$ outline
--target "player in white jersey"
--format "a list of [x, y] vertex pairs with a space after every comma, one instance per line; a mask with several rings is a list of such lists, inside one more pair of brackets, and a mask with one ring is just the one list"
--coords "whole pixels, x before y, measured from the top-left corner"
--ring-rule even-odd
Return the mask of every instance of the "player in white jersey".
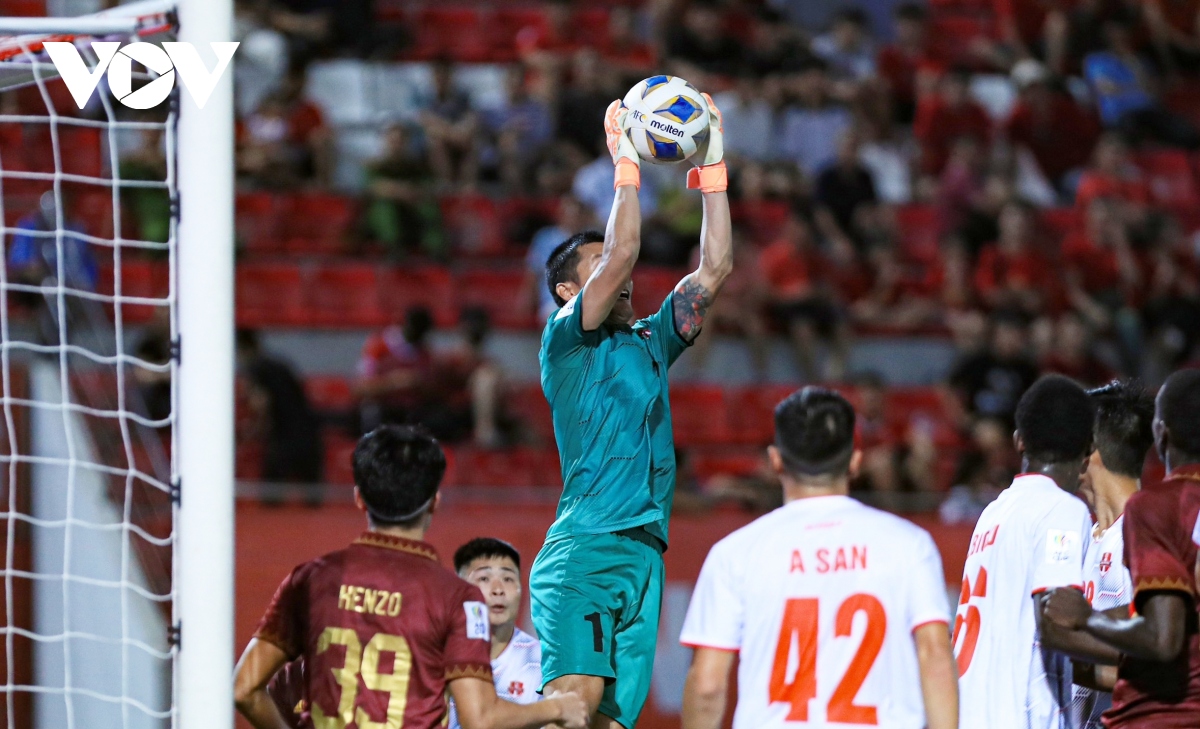
[[1023, 458], [1023, 472], [980, 516], [971, 539], [962, 582], [953, 638], [960, 679], [960, 726], [972, 729], [1059, 729], [1065, 726], [1072, 690], [1064, 668], [1067, 659], [1051, 652], [1040, 634], [1035, 600], [1046, 591], [1063, 585], [1083, 589], [1084, 540], [1092, 525], [1087, 505], [1074, 495], [1091, 445], [1094, 406], [1081, 386], [1066, 378], [1053, 375], [1041, 378], [1021, 397], [1016, 414], [1016, 445]]
[[[1147, 392], [1134, 383], [1116, 381], [1088, 393], [1097, 407], [1093, 436], [1093, 450], [1081, 480], [1080, 494], [1091, 507], [1095, 518], [1084, 562], [1084, 594], [1096, 611], [1114, 611], [1127, 618], [1132, 597], [1132, 578], [1123, 563], [1123, 513], [1127, 500], [1138, 491], [1146, 454], [1153, 442], [1152, 423], [1154, 415], [1153, 401]], [[1076, 729], [1102, 729], [1101, 716], [1112, 704], [1111, 692], [1117, 677], [1116, 665], [1078, 662], [1074, 663], [1073, 678], [1075, 684], [1070, 725]]]
[[[522, 589], [519, 553], [508, 543], [492, 538], [477, 538], [461, 546], [454, 555], [454, 565], [459, 576], [480, 588], [488, 605], [491, 631], [491, 663], [496, 693], [501, 699], [520, 704], [534, 703], [542, 698], [537, 692], [542, 683], [541, 648], [538, 639], [520, 630], [516, 625], [522, 598]], [[452, 701], [448, 716], [448, 729], [462, 729]]]
[[785, 505], [719, 541], [705, 560], [682, 630], [681, 642], [695, 649], [685, 687], [682, 729], [715, 729], [722, 725], [733, 658], [740, 655], [734, 729], [885, 727], [889, 729], [954, 729], [957, 725], [957, 695], [941, 559], [929, 533], [902, 519], [849, 499], [847, 485], [861, 463], [861, 452], [854, 449], [854, 411], [844, 398], [830, 390], [808, 387], [788, 397], [775, 409], [776, 439], [768, 455], [783, 484]]

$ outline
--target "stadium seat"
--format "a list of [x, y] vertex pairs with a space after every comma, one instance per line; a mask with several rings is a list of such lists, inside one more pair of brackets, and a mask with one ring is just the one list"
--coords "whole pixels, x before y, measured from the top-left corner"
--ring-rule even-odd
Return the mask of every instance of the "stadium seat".
[[45, 0], [6, 0], [1, 7], [4, 15], [12, 17], [40, 17], [46, 15]]
[[452, 326], [457, 320], [458, 312], [450, 274], [444, 268], [402, 266], [378, 271], [378, 294], [380, 308], [388, 322], [401, 320], [408, 309], [414, 306], [425, 306], [432, 312], [436, 325], [440, 327]]
[[58, 141], [63, 173], [98, 178], [102, 173], [102, 158], [101, 130], [97, 128], [61, 125], [58, 131]]
[[533, 432], [539, 443], [552, 446], [555, 442], [551, 412], [540, 385], [535, 383], [524, 385], [515, 385], [511, 387], [505, 400], [505, 409], [508, 414], [519, 420], [523, 429]]
[[304, 378], [304, 388], [309, 401], [312, 407], [319, 412], [344, 412], [353, 407], [355, 402], [350, 381], [345, 377], [338, 375], [310, 375]]
[[493, 256], [503, 254], [505, 247], [502, 227], [496, 205], [490, 198], [480, 195], [447, 196], [440, 201], [440, 209], [444, 225], [456, 252], [468, 256]]
[[727, 393], [727, 419], [729, 426], [729, 442], [760, 446], [764, 446], [772, 442], [774, 435], [773, 415], [775, 406], [783, 399], [795, 391], [796, 387], [791, 385], [766, 385], [733, 389]]
[[405, 54], [419, 60], [432, 60], [446, 55], [460, 62], [480, 62], [489, 60], [490, 44], [487, 29], [482, 22], [480, 10], [468, 7], [428, 7], [416, 13], [413, 26], [418, 30], [414, 45]]
[[767, 200], [754, 202], [744, 201], [731, 203], [731, 216], [736, 225], [749, 231], [752, 240], [756, 243], [765, 245], [771, 243], [778, 235], [789, 213], [789, 205], [784, 201]]
[[527, 328], [533, 326], [535, 319], [533, 313], [520, 305], [520, 293], [525, 274], [523, 269], [513, 268], [506, 270], [474, 269], [459, 273], [455, 278], [455, 298], [460, 310], [475, 307], [486, 310], [493, 326], [504, 328]]
[[522, 448], [495, 451], [463, 447], [458, 447], [453, 449], [455, 454], [454, 485], [463, 486], [500, 487], [530, 487], [536, 485], [545, 485], [545, 475], [540, 473], [538, 478], [534, 475], [535, 460], [528, 449]]
[[949, 15], [940, 13], [933, 16], [930, 37], [938, 39], [947, 56], [955, 63], [968, 63], [974, 60], [970, 50], [973, 43], [980, 39], [994, 39], [997, 35], [995, 18], [974, 14]]
[[895, 208], [895, 220], [899, 235], [899, 249], [903, 257], [916, 261], [932, 261], [938, 255], [939, 235], [939, 220], [937, 207], [931, 205], [906, 205]]
[[236, 273], [236, 317], [239, 326], [258, 327], [274, 325], [285, 326], [305, 324], [304, 291], [300, 269], [294, 265], [262, 263], [245, 263], [238, 265]]
[[387, 323], [387, 318], [380, 306], [377, 273], [375, 266], [354, 264], [347, 265], [323, 266], [313, 271], [305, 283], [307, 320], [311, 324], [330, 327], [375, 327]]
[[[143, 323], [153, 318], [156, 309], [165, 309], [165, 300], [169, 290], [169, 271], [165, 262], [156, 262], [134, 259], [123, 261], [120, 270], [120, 297], [158, 298], [164, 300], [163, 306], [122, 302], [120, 308], [123, 323]], [[110, 296], [117, 295], [114, 265], [110, 262], [100, 266], [96, 292], [101, 294]], [[112, 317], [115, 304], [110, 303], [105, 306]]]
[[1063, 240], [1067, 234], [1079, 229], [1082, 224], [1082, 217], [1076, 207], [1062, 207], [1060, 208], [1052, 208], [1041, 211], [1040, 216], [1041, 226], [1050, 240], [1059, 241]]
[[280, 235], [282, 214], [282, 207], [279, 202], [280, 198], [268, 192], [240, 193], [236, 199], [236, 232], [239, 244], [243, 246], [247, 252], [255, 254], [265, 254], [280, 253], [285, 249]]
[[327, 431], [323, 434], [324, 446], [324, 479], [326, 483], [335, 484], [350, 485], [354, 483], [352, 464], [352, 455], [357, 443], [355, 439], [339, 433], [332, 433]]
[[[111, 238], [114, 233], [114, 204], [111, 190], [95, 186], [72, 184], [63, 186], [67, 203], [68, 220], [73, 221], [81, 226], [86, 233], [103, 238]], [[125, 227], [125, 236], [130, 237], [136, 234]]]
[[311, 193], [289, 197], [283, 204], [283, 216], [281, 220], [281, 233], [285, 240], [285, 248], [289, 253], [304, 254], [337, 254], [345, 251], [345, 240], [354, 219], [355, 212], [354, 205], [350, 199], [339, 195]]
[[744, 448], [738, 449], [722, 448], [720, 449], [698, 449], [688, 453], [692, 474], [698, 479], [703, 481], [717, 475], [749, 476], [758, 472], [764, 460], [763, 450], [756, 448]]
[[1160, 149], [1141, 152], [1136, 157], [1136, 162], [1147, 177], [1154, 202], [1169, 207], [1190, 208], [1200, 203], [1200, 197], [1197, 193], [1195, 175], [1187, 154], [1179, 150]]
[[673, 388], [671, 395], [671, 410], [675, 443], [685, 447], [692, 446], [730, 443], [730, 430], [727, 426], [725, 398], [725, 392], [718, 386], [684, 385]]
[[648, 316], [658, 311], [667, 296], [687, 273], [687, 270], [650, 266], [638, 266], [633, 273], [633, 302], [635, 314], [639, 317]]

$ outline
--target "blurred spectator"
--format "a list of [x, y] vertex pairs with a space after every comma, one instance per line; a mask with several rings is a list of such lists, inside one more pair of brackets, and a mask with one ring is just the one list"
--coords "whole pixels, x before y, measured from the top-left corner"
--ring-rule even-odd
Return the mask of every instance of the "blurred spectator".
[[889, 418], [884, 381], [878, 373], [870, 372], [855, 378], [857, 391], [855, 434], [855, 445], [862, 453], [862, 463], [860, 473], [854, 485], [854, 489], [888, 493], [893, 493], [903, 490], [911, 490], [912, 484], [906, 483], [901, 468], [901, 451], [905, 435], [902, 427]]
[[949, 524], [974, 523], [985, 508], [1018, 473], [1020, 465], [1019, 457], [1013, 446], [1011, 423], [995, 418], [982, 418], [971, 426], [969, 444], [960, 456], [949, 497], [940, 505], [939, 514], [942, 521]]
[[237, 166], [240, 172], [261, 186], [274, 189], [292, 188], [305, 184], [328, 185], [332, 178], [334, 163], [333, 137], [319, 108], [303, 97], [305, 79], [301, 71], [288, 77], [281, 90], [265, 99], [260, 106], [241, 123], [238, 136]]
[[236, 109], [239, 116], [244, 116], [253, 112], [262, 100], [279, 90], [286, 76], [289, 65], [288, 41], [285, 35], [269, 25], [267, 7], [257, 0], [237, 0], [234, 5], [234, 39], [240, 43], [234, 62]]
[[780, 92], [778, 83], [770, 80], [761, 80], [748, 76], [743, 76], [728, 90], [714, 94], [714, 101], [721, 111], [725, 126], [724, 149], [727, 154], [762, 162], [768, 161], [778, 154], [774, 137], [776, 122], [776, 104], [767, 98], [768, 89], [773, 89], [776, 103]]
[[[64, 209], [60, 210], [54, 191], [47, 191], [40, 196], [37, 209], [21, 217], [13, 228], [7, 256], [7, 275], [10, 281], [31, 286], [51, 286], [58, 285], [85, 291], [95, 291], [98, 279], [98, 264], [90, 245], [82, 236], [85, 230], [70, 213], [68, 195], [63, 192]], [[59, 261], [59, 238], [55, 233], [61, 228], [64, 233], [61, 238], [61, 249], [65, 255]], [[34, 304], [39, 303], [42, 295], [32, 294]], [[77, 301], [76, 297], [67, 297], [67, 301]]]
[[1174, 73], [1182, 72], [1191, 74], [1200, 69], [1200, 3], [1196, 0], [1147, 0], [1141, 4], [1145, 27], [1149, 33], [1151, 45], [1163, 67]]
[[[289, 364], [264, 352], [256, 331], [241, 329], [237, 331], [237, 367], [246, 389], [256, 432], [263, 444], [262, 480], [271, 483], [299, 483], [316, 484], [322, 481], [324, 450], [321, 437], [319, 420], [310, 406], [302, 382]], [[309, 504], [320, 503], [320, 492], [309, 492]]]
[[825, 238], [852, 245], [862, 253], [871, 242], [878, 237], [880, 225], [876, 191], [872, 176], [859, 160], [859, 145], [857, 132], [852, 129], [846, 131], [838, 141], [836, 160], [821, 172], [816, 180], [814, 199], [818, 206], [817, 215], [818, 226]]
[[937, 91], [919, 97], [914, 124], [914, 135], [921, 147], [921, 168], [923, 173], [934, 176], [941, 172], [949, 157], [950, 147], [953, 141], [962, 137], [973, 137], [985, 145], [991, 140], [991, 121], [984, 109], [971, 99], [969, 89], [971, 73], [961, 68], [955, 68], [945, 73], [937, 85]]
[[795, 161], [807, 175], [813, 175], [834, 159], [837, 141], [852, 124], [852, 116], [848, 110], [835, 102], [831, 95], [831, 84], [824, 62], [813, 60], [791, 78], [791, 86], [794, 102], [784, 111], [780, 144], [782, 154]]
[[1042, 371], [1063, 374], [1087, 386], [1099, 386], [1113, 379], [1118, 374], [1095, 355], [1089, 329], [1080, 316], [1073, 313], [1066, 313], [1054, 323], [1049, 350], [1040, 363]]
[[433, 95], [420, 115], [420, 123], [425, 135], [431, 164], [438, 182], [447, 187], [456, 185], [470, 189], [478, 179], [479, 147], [479, 119], [466, 93], [454, 85], [454, 67], [447, 60], [433, 63]]
[[554, 75], [580, 46], [571, 20], [572, 10], [570, 0], [543, 0], [539, 7], [544, 23], [527, 26], [519, 30], [516, 37], [516, 47], [521, 60], [536, 69], [540, 73]]
[[445, 256], [446, 243], [437, 202], [432, 195], [433, 173], [428, 161], [413, 143], [405, 127], [397, 123], [385, 132], [383, 154], [367, 165], [368, 202], [364, 221], [368, 236], [384, 246], [392, 258], [397, 259], [412, 251], [421, 251], [436, 257]]
[[599, 46], [604, 62], [620, 70], [623, 74], [635, 76], [643, 75], [652, 70], [656, 62], [656, 55], [653, 47], [638, 37], [635, 32], [633, 11], [628, 7], [618, 5], [610, 8], [609, 13], [608, 35]]
[[1018, 399], [1038, 376], [1038, 368], [1026, 354], [1027, 336], [1025, 323], [1020, 316], [1009, 313], [999, 313], [992, 316], [990, 341], [982, 352], [967, 355], [954, 366], [948, 380], [950, 388], [967, 414], [983, 419], [992, 418], [999, 420], [1010, 433]]
[[[734, 269], [722, 288], [721, 295], [714, 303], [706, 318], [704, 335], [695, 340], [688, 368], [703, 373], [718, 331], [732, 332], [744, 337], [749, 352], [756, 381], [765, 381], [768, 375], [769, 335], [764, 315], [765, 295], [765, 284], [755, 249], [744, 240], [735, 240], [734, 256], [735, 260]], [[695, 246], [690, 264], [694, 268], [699, 266], [700, 246]]]
[[[135, 236], [141, 240], [165, 243], [169, 239], [172, 214], [170, 192], [164, 187], [148, 186], [144, 187], [122, 186], [121, 193], [123, 210], [130, 214], [136, 226]], [[167, 179], [168, 170], [163, 130], [158, 129], [143, 129], [133, 132], [138, 142], [136, 147], [123, 153], [120, 160], [120, 177], [124, 180], [162, 181]]]
[[320, 53], [328, 49], [333, 41], [337, 0], [260, 0], [260, 4], [264, 9], [267, 21], [276, 30], [284, 34], [288, 41], [289, 53], [294, 58], [294, 67], [302, 67]]
[[1095, 98], [1101, 118], [1107, 128], [1121, 131], [1130, 142], [1154, 141], [1165, 145], [1191, 149], [1200, 148], [1200, 133], [1190, 121], [1165, 109], [1154, 93], [1152, 72], [1137, 52], [1132, 37], [1132, 30], [1127, 22], [1115, 18], [1105, 23], [1103, 28], [1107, 49], [1089, 54], [1083, 62], [1083, 72]]
[[1010, 142], [1030, 153], [1048, 182], [1061, 192], [1070, 190], [1079, 173], [1089, 160], [1091, 151], [1099, 135], [1099, 127], [1092, 115], [1084, 111], [1070, 95], [1055, 86], [1048, 69], [1036, 60], [1027, 59], [1015, 64], [1011, 76], [1019, 91], [1019, 98], [1004, 125], [1004, 130]]
[[560, 139], [572, 143], [586, 153], [593, 153], [604, 145], [603, 119], [608, 106], [618, 94], [612, 87], [605, 75], [600, 55], [591, 49], [584, 49], [575, 54], [571, 67], [570, 81], [562, 91], [558, 103], [557, 131]]
[[1035, 224], [1032, 210], [1025, 203], [1009, 202], [1001, 211], [998, 223], [999, 235], [995, 243], [987, 245], [980, 251], [975, 272], [975, 286], [981, 300], [991, 309], [1015, 309], [1029, 316], [1035, 316], [1041, 313], [1047, 304], [1052, 302], [1053, 272], [1041, 250], [1035, 243]]
[[1111, 201], [1103, 198], [1094, 198], [1087, 208], [1084, 229], [1072, 232], [1064, 241], [1061, 252], [1064, 265], [1067, 301], [1094, 329], [1105, 330], [1115, 327], [1129, 346], [1136, 349], [1136, 316], [1128, 307], [1141, 283], [1141, 271], [1125, 229]]
[[743, 48], [725, 29], [721, 9], [716, 0], [691, 0], [684, 12], [682, 21], [668, 24], [665, 36], [666, 55], [672, 60], [681, 61], [705, 73], [727, 76], [735, 76], [742, 65], [744, 56]]
[[164, 420], [170, 417], [173, 407], [170, 365], [172, 354], [170, 311], [165, 307], [157, 307], [151, 322], [142, 328], [133, 352], [133, 356], [159, 369], [141, 366], [129, 367], [135, 387], [137, 410], [143, 415], [154, 420]]
[[839, 80], [862, 81], [872, 77], [875, 72], [876, 51], [868, 29], [869, 20], [862, 8], [850, 7], [839, 11], [833, 21], [829, 32], [812, 39], [812, 52], [827, 63], [834, 77]]
[[524, 311], [536, 310], [540, 325], [559, 309], [546, 284], [546, 265], [553, 250], [571, 236], [590, 227], [593, 219], [585, 206], [572, 196], [563, 196], [559, 201], [555, 224], [540, 229], [534, 234], [525, 258], [526, 274], [520, 300]]
[[[813, 55], [802, 37], [798, 28], [788, 22], [778, 11], [764, 6], [754, 12], [750, 29], [751, 45], [745, 51], [749, 53], [742, 72], [744, 76], [757, 81], [770, 83], [780, 75], [794, 72], [802, 68], [806, 61], [812, 59]], [[724, 114], [724, 105], [718, 103]]]
[[1119, 135], [1108, 133], [1101, 137], [1093, 151], [1091, 164], [1081, 177], [1076, 192], [1075, 203], [1078, 210], [1085, 212], [1089, 209], [1092, 201], [1097, 198], [1108, 198], [1117, 204], [1119, 218], [1127, 223], [1142, 219], [1150, 200], [1150, 190], [1140, 170], [1130, 160], [1128, 147]]
[[426, 387], [433, 377], [433, 356], [428, 344], [428, 336], [433, 328], [432, 314], [425, 307], [415, 307], [407, 310], [402, 324], [394, 324], [369, 337], [363, 347], [358, 366], [358, 380], [354, 387], [355, 394], [360, 398], [362, 407], [362, 430], [366, 432], [385, 422], [420, 423], [427, 392]]
[[[943, 229], [950, 231], [958, 231], [968, 224], [971, 217], [977, 213], [991, 218], [991, 229], [983, 234], [985, 241], [993, 240], [998, 232], [995, 228], [995, 220], [998, 216], [999, 208], [987, 205], [991, 200], [985, 195], [987, 168], [986, 151], [978, 138], [970, 136], [961, 136], [951, 141], [949, 157], [939, 176], [935, 196]], [[979, 241], [977, 245], [971, 246], [976, 250], [983, 241]]]
[[1067, 48], [1069, 23], [1063, 4], [1049, 0], [993, 0], [993, 7], [998, 21], [1000, 42], [1003, 46], [1003, 52], [1016, 59], [1026, 59], [1036, 56], [1046, 61], [1055, 69], [1062, 69]]
[[880, 50], [876, 63], [878, 74], [890, 93], [894, 122], [903, 125], [911, 124], [915, 118], [919, 77], [928, 77], [943, 65], [928, 36], [928, 15], [924, 6], [913, 3], [906, 3], [895, 6], [894, 14], [894, 41]]
[[515, 64], [506, 69], [506, 105], [493, 111], [487, 118], [489, 131], [495, 137], [500, 181], [515, 193], [525, 190], [526, 171], [544, 146], [550, 142], [554, 134], [554, 120], [548, 105], [542, 100], [530, 95], [526, 81], [526, 70], [523, 65]]
[[1169, 220], [1154, 241], [1151, 250], [1147, 252], [1143, 313], [1146, 330], [1148, 334], [1151, 372], [1147, 372], [1147, 378], [1161, 379], [1172, 369], [1190, 360], [1200, 338], [1200, 258], [1196, 237], [1184, 235], [1177, 224]]
[[460, 326], [465, 344], [460, 351], [439, 360], [438, 369], [446, 373], [447, 391], [442, 407], [450, 412], [469, 411], [472, 440], [477, 447], [493, 448], [510, 444], [514, 435], [513, 423], [503, 410], [504, 379], [501, 367], [486, 351], [486, 344], [491, 332], [490, 320], [486, 310], [472, 307], [462, 311]]
[[830, 350], [825, 380], [840, 380], [844, 374], [849, 341], [849, 333], [834, 292], [823, 274], [823, 257], [816, 247], [811, 223], [795, 211], [790, 211], [779, 238], [762, 251], [759, 266], [768, 284], [769, 310], [790, 339], [801, 375], [805, 381], [817, 381], [821, 379], [815, 363], [815, 348], [819, 339], [826, 340]]

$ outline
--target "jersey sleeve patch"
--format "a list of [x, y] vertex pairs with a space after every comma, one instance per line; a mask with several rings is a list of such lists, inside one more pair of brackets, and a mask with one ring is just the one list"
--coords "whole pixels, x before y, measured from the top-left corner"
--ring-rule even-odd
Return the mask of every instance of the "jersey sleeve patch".
[[466, 619], [466, 633], [468, 639], [490, 640], [489, 622], [486, 605], [482, 602], [468, 601], [463, 603], [463, 607]]
[[1080, 554], [1081, 541], [1079, 532], [1066, 530], [1051, 529], [1047, 531], [1045, 560], [1046, 564], [1061, 564], [1079, 560]]

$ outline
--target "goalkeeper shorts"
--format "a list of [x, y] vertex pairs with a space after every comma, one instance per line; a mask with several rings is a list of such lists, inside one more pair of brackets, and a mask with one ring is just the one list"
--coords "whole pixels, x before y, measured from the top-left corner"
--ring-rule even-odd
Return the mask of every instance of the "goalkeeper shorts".
[[639, 527], [621, 532], [565, 537], [545, 544], [535, 560], [530, 577], [531, 616], [542, 646], [543, 685], [565, 675], [601, 676], [606, 681], [599, 711], [629, 729], [634, 728], [649, 694], [657, 641], [664, 577], [661, 543]]

